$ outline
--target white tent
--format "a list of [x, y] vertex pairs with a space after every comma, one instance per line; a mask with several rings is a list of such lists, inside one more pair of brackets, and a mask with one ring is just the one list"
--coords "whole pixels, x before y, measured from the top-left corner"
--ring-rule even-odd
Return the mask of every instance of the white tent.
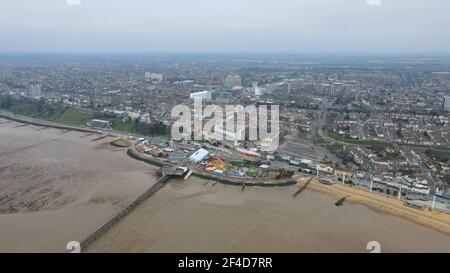
[[200, 162], [205, 158], [208, 156], [209, 152], [206, 150], [202, 148], [201, 148], [198, 150], [193, 154], [189, 157], [189, 161], [195, 164], [199, 163]]

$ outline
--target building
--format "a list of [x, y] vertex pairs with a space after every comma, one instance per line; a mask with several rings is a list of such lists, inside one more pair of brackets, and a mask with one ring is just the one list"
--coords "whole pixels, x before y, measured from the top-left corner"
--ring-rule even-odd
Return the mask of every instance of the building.
[[224, 86], [228, 88], [232, 88], [236, 86], [242, 86], [242, 80], [240, 76], [238, 75], [229, 75], [231, 76], [227, 76], [224, 81]]
[[193, 154], [189, 157], [189, 161], [194, 164], [198, 164], [199, 163], [206, 158], [209, 154], [210, 153], [206, 150], [202, 148], [201, 148], [198, 150]]
[[233, 100], [235, 96], [233, 92], [223, 91], [217, 93], [214, 100], [218, 103], [229, 103]]
[[306, 159], [301, 159], [299, 162], [299, 167], [304, 168], [312, 168], [313, 166], [313, 161]]
[[239, 97], [243, 95], [244, 90], [242, 86], [236, 86], [232, 88], [232, 92], [233, 92], [235, 96], [239, 96]]
[[443, 107], [444, 111], [446, 111], [450, 112], [450, 96], [444, 96], [444, 100]]
[[291, 91], [291, 83], [287, 82], [286, 82], [282, 84], [282, 92], [285, 94], [289, 94]]
[[135, 120], [140, 119], [140, 113], [138, 112], [133, 112], [129, 111], [128, 113], [127, 111], [128, 118], [132, 119], [130, 120]]
[[334, 174], [336, 177], [340, 177], [353, 178], [353, 172], [351, 170], [345, 169], [336, 169], [334, 170]]
[[200, 91], [202, 92], [198, 92], [192, 93], [190, 95], [190, 99], [196, 99], [207, 100], [211, 100], [212, 98], [212, 92], [208, 91]]
[[146, 72], [145, 75], [145, 80], [147, 81], [151, 81], [162, 82], [163, 80], [163, 74], [152, 73], [150, 72]]
[[261, 94], [261, 90], [258, 86], [258, 83], [257, 82], [253, 82], [252, 85], [252, 90], [256, 96], [260, 96]]
[[29, 89], [29, 95], [31, 98], [35, 98], [37, 99], [41, 97], [41, 87], [38, 83], [37, 85], [31, 85]]
[[334, 170], [334, 168], [329, 165], [321, 163], [316, 166], [316, 170], [319, 172], [331, 174], [333, 174]]
[[109, 121], [96, 119], [92, 119], [90, 123], [88, 123], [88, 126], [95, 128], [107, 128], [111, 127], [111, 122]]
[[120, 116], [122, 116], [126, 114], [126, 112], [122, 110], [118, 110], [114, 109], [104, 108], [103, 112], [106, 113], [115, 115]]

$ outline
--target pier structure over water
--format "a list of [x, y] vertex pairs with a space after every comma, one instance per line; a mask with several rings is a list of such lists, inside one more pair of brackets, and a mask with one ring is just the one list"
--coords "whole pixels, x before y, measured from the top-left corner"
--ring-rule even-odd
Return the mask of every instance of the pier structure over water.
[[140, 204], [164, 186], [165, 183], [172, 178], [180, 178], [184, 176], [189, 170], [183, 166], [186, 161], [182, 161], [176, 166], [170, 167], [166, 166], [161, 168], [158, 172], [161, 176], [152, 186], [143, 193], [134, 199], [118, 212], [112, 216], [112, 217], [81, 241], [80, 244], [81, 249], [84, 249], [91, 244], [103, 234], [105, 233], [117, 223], [121, 220]]

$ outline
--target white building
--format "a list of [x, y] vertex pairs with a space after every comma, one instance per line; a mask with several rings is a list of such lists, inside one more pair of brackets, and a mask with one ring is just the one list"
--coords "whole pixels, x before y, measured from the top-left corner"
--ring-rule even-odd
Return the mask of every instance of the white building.
[[200, 162], [204, 159], [209, 155], [209, 152], [206, 150], [202, 148], [201, 148], [198, 150], [193, 154], [189, 157], [189, 161], [194, 164], [196, 164]]
[[316, 170], [319, 172], [331, 174], [335, 173], [334, 172], [334, 168], [328, 165], [323, 164], [319, 164], [316, 166]]
[[140, 118], [140, 113], [138, 112], [134, 112], [128, 111], [130, 112], [127, 112], [128, 117], [133, 120], [136, 120]]
[[257, 83], [258, 82], [253, 82], [252, 85], [252, 90], [256, 96], [260, 96], [261, 94], [261, 90]]
[[162, 82], [163, 80], [163, 74], [152, 73], [150, 72], [146, 72], [145, 75], [145, 80], [148, 81], [153, 81]]
[[190, 95], [190, 99], [194, 99], [211, 100], [212, 98], [212, 92], [208, 91], [200, 91], [202, 92], [191, 93]]
[[114, 114], [117, 115], [124, 115], [126, 112], [122, 110], [118, 110], [114, 109], [104, 108], [103, 112], [108, 113]]

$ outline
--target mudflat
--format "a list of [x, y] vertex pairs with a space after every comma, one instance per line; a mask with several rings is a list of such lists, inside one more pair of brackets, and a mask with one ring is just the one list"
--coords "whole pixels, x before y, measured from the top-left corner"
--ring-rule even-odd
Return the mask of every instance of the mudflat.
[[93, 141], [100, 136], [85, 133], [32, 126], [14, 122], [0, 124], [0, 252], [22, 252], [26, 251], [51, 252], [64, 252], [67, 242], [80, 240], [94, 230], [134, 197], [143, 192], [156, 181], [156, 167], [131, 159], [126, 155], [125, 150], [112, 147], [109, 143], [111, 138]]
[[300, 186], [273, 188], [256, 188], [248, 187], [243, 191], [238, 187], [225, 185], [192, 177], [188, 181], [180, 180], [172, 180], [163, 188], [143, 203], [88, 248], [87, 252], [367, 252], [367, 242], [378, 241], [381, 245], [381, 252], [450, 252], [450, 236], [397, 217], [377, 211], [350, 201], [338, 208], [334, 205], [338, 198], [319, 192], [306, 190], [294, 197]]
[[[141, 204], [84, 251], [91, 252], [368, 252], [366, 246], [369, 241], [379, 241], [383, 252], [450, 252], [450, 236], [399, 217], [384, 213], [379, 209], [374, 209], [359, 204], [361, 194], [356, 191], [342, 207], [333, 206], [338, 197], [349, 192], [338, 187], [321, 189], [318, 184], [295, 195], [301, 185], [277, 188], [256, 188], [248, 187], [243, 191], [237, 187], [191, 177], [189, 180], [171, 180], [160, 190]], [[156, 167], [131, 159], [125, 154], [125, 150], [112, 147], [108, 138], [94, 141], [98, 136], [77, 132], [43, 128], [13, 122], [0, 124], [0, 252], [21, 252], [25, 251], [48, 252], [63, 252], [68, 241], [80, 240], [94, 230], [133, 198], [144, 191], [156, 181]]]

